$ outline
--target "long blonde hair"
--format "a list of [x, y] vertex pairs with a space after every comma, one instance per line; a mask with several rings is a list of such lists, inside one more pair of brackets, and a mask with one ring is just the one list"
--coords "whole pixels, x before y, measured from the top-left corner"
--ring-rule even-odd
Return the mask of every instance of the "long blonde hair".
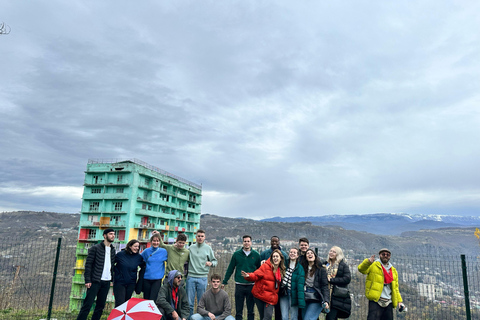
[[[334, 246], [329, 250], [334, 249], [336, 252], [336, 262], [339, 263], [343, 260], [345, 259], [344, 256], [343, 251], [340, 247], [336, 246]], [[327, 262], [331, 264], [332, 262], [329, 257], [329, 255], [327, 255]]]

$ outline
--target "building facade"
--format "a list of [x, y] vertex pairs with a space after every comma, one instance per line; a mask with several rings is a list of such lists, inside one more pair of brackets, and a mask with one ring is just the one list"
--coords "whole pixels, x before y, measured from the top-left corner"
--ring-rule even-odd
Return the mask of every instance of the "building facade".
[[[76, 254], [76, 263], [70, 299], [70, 310], [79, 310], [86, 293], [83, 276], [85, 260], [90, 246], [103, 241], [103, 230], [107, 228], [114, 228], [116, 235], [115, 246], [118, 251], [124, 248], [127, 242], [132, 239], [140, 240], [141, 250], [149, 246], [148, 240], [153, 230], [161, 231], [165, 243], [173, 243], [179, 233], [185, 233], [190, 244], [195, 241], [195, 232], [199, 228], [201, 209], [201, 186], [136, 159], [122, 161], [108, 160], [89, 160], [85, 176], [78, 240]], [[111, 293], [107, 301], [113, 301]]]

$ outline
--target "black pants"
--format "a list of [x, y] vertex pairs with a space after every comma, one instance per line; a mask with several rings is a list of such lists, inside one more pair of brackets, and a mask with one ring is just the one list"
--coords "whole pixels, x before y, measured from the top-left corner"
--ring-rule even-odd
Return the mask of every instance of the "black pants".
[[272, 305], [268, 304], [260, 299], [254, 298], [255, 303], [259, 312], [260, 318], [260, 320], [272, 320], [273, 315], [275, 307]]
[[276, 305], [274, 306], [275, 308], [275, 320], [282, 320], [282, 317], [279, 299], [281, 298], [279, 297], [278, 296], [278, 301]]
[[102, 281], [100, 282], [93, 282], [90, 288], [87, 289], [87, 293], [82, 305], [81, 309], [77, 317], [77, 320], [86, 320], [92, 306], [96, 297], [96, 305], [91, 320], [99, 320], [102, 315], [106, 300], [110, 287], [110, 281]]
[[162, 280], [161, 279], [155, 280], [144, 279], [143, 282], [143, 289], [142, 287], [143, 295], [144, 299], [151, 300], [155, 301], [156, 302], [159, 291], [162, 284]]
[[246, 299], [247, 311], [247, 320], [254, 320], [254, 304], [255, 306], [254, 298], [251, 291], [254, 285], [244, 285], [236, 284], [235, 291], [235, 304], [236, 312], [235, 316], [236, 320], [243, 320], [243, 310], [244, 302]]
[[330, 305], [330, 311], [327, 315], [326, 313], [326, 320], [338, 320], [337, 313], [338, 315], [338, 310], [331, 307], [331, 302]]
[[377, 303], [373, 301], [369, 301], [369, 310], [367, 320], [393, 320], [393, 306], [391, 302], [387, 307], [382, 307]]
[[117, 307], [125, 302], [130, 299], [135, 289], [135, 284], [125, 285], [118, 284], [114, 283], [113, 287], [113, 291], [115, 300], [115, 307]]

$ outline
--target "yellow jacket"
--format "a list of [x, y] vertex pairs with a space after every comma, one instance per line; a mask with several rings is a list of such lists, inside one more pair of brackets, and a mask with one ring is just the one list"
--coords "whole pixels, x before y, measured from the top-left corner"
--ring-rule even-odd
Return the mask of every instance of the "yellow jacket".
[[[380, 298], [381, 294], [383, 290], [384, 282], [384, 277], [382, 267], [380, 262], [376, 261], [371, 264], [367, 257], [358, 267], [358, 271], [362, 273], [367, 275], [365, 287], [365, 291], [366, 297], [370, 300], [377, 302]], [[393, 276], [393, 280], [391, 284], [392, 294], [392, 299], [393, 307], [396, 308], [399, 303], [403, 302], [399, 291], [398, 278], [398, 274], [395, 268], [392, 266], [391, 268]]]

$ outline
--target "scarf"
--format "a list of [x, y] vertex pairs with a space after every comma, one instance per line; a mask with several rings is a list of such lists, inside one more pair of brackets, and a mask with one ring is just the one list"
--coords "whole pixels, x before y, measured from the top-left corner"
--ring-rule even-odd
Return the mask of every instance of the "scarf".
[[388, 271], [382, 264], [382, 268], [384, 276], [384, 284], [390, 284], [393, 280], [393, 272], [392, 274], [391, 267]]
[[176, 310], [177, 310], [178, 302], [178, 287], [174, 288], [172, 288], [172, 307]]

